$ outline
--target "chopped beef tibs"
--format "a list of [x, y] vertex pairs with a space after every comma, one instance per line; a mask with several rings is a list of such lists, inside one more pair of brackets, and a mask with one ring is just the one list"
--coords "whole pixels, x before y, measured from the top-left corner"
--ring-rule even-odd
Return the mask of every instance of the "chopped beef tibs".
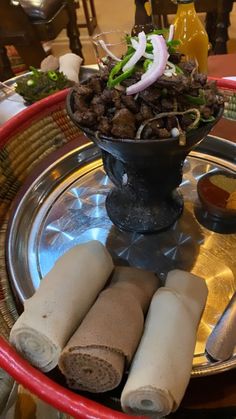
[[166, 70], [162, 72], [154, 82], [141, 89], [137, 93], [129, 94], [131, 86], [146, 82], [143, 81], [145, 58], [141, 60], [134, 70], [128, 70], [129, 76], [124, 74], [128, 71], [123, 71], [122, 60], [118, 63], [109, 58], [102, 74], [93, 76], [80, 85], [76, 86], [74, 90], [74, 117], [82, 127], [87, 127], [96, 132], [97, 135], [104, 135], [109, 137], [137, 139], [160, 139], [181, 135], [191, 129], [195, 129], [201, 124], [214, 121], [224, 100], [218, 91], [215, 82], [208, 81], [206, 75], [198, 73], [196, 62], [192, 60], [186, 61], [184, 55], [177, 52], [171, 52], [166, 58]]

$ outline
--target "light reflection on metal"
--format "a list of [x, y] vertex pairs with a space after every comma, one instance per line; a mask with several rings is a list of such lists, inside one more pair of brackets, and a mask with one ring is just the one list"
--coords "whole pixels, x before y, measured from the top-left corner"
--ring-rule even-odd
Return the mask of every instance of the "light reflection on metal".
[[[22, 301], [30, 296], [38, 286], [41, 278], [49, 271], [59, 256], [74, 245], [94, 239], [99, 240], [107, 246], [116, 264], [127, 264], [155, 271], [164, 282], [167, 271], [176, 268], [185, 269], [205, 278], [209, 289], [208, 301], [199, 328], [193, 363], [192, 375], [205, 375], [228, 369], [236, 365], [236, 351], [230, 361], [223, 363], [212, 363], [205, 354], [206, 341], [211, 331], [236, 288], [236, 261], [235, 257], [236, 235], [214, 233], [200, 224], [195, 217], [195, 208], [200, 205], [197, 197], [196, 186], [198, 177], [206, 172], [221, 166], [220, 161], [231, 170], [236, 170], [232, 159], [235, 155], [236, 145], [222, 144], [222, 140], [211, 138], [207, 145], [207, 152], [211, 146], [213, 155], [216, 151], [216, 157], [203, 152], [204, 148], [191, 154], [184, 166], [184, 180], [180, 189], [184, 195], [185, 205], [183, 216], [167, 231], [156, 234], [146, 235], [121, 231], [113, 226], [106, 213], [105, 198], [111, 187], [110, 181], [103, 170], [99, 152], [93, 144], [79, 148], [60, 159], [34, 181], [34, 187], [29, 187], [28, 193], [23, 195], [14, 212], [10, 228], [8, 247], [9, 270], [13, 285]], [[227, 154], [228, 158], [219, 158], [219, 147], [226, 153], [227, 147], [231, 147]], [[52, 182], [51, 172], [61, 173], [61, 177]]]

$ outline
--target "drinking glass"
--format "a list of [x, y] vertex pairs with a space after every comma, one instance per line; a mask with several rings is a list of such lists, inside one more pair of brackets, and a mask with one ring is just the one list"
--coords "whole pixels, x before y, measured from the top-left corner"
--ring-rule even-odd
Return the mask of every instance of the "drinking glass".
[[121, 58], [124, 53], [125, 53], [127, 49], [127, 45], [126, 38], [127, 34], [125, 31], [117, 30], [113, 30], [111, 31], [103, 32], [96, 35], [92, 37], [92, 41], [93, 45], [98, 66], [103, 69], [108, 54], [109, 56], [108, 51], [117, 58]]

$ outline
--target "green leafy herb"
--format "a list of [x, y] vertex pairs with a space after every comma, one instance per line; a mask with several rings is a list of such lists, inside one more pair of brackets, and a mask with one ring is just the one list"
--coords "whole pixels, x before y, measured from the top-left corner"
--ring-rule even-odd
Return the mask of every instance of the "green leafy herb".
[[17, 82], [15, 90], [18, 94], [22, 96], [27, 104], [31, 104], [56, 92], [64, 89], [64, 88], [72, 86], [73, 82], [69, 81], [64, 74], [58, 71], [53, 71], [43, 72], [31, 67], [31, 74], [27, 75], [18, 81]]

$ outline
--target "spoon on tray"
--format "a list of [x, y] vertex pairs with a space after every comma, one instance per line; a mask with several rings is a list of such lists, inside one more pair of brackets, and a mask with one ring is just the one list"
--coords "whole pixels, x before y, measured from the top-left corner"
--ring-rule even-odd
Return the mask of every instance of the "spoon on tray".
[[206, 344], [206, 352], [216, 361], [224, 361], [230, 358], [233, 354], [234, 348], [236, 344], [236, 290], [216, 324], [208, 338]]

